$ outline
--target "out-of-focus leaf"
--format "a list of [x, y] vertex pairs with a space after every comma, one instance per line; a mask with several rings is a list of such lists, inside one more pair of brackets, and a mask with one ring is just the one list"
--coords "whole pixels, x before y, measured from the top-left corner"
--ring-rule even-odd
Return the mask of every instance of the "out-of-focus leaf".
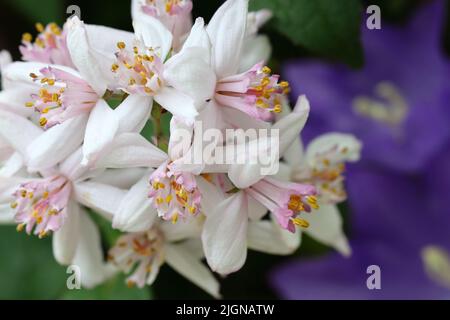
[[151, 296], [149, 288], [145, 288], [141, 289], [134, 287], [129, 289], [126, 284], [125, 278], [123, 275], [119, 275], [105, 283], [93, 289], [65, 290], [61, 298], [63, 299], [78, 300], [145, 300], [149, 300]]
[[24, 233], [17, 233], [14, 227], [8, 226], [0, 226], [0, 299], [54, 299], [58, 297], [62, 289], [65, 285], [67, 276], [65, 272], [66, 269], [56, 263], [52, 253], [51, 239], [39, 239], [34, 236], [28, 236]]
[[[363, 53], [360, 41], [360, 33], [361, 5], [358, 0], [280, 0], [252, 0], [250, 9], [255, 10], [265, 8], [272, 10], [274, 17], [271, 23], [278, 31], [288, 37], [294, 43], [302, 46], [318, 54], [342, 61], [354, 67], [362, 66], [363, 60]], [[276, 42], [272, 44], [276, 47]]]
[[38, 1], [34, 0], [6, 0], [11, 6], [15, 8], [26, 16], [32, 21], [45, 23], [54, 22], [61, 23], [65, 18], [65, 13], [66, 9], [64, 5], [64, 1], [58, 0], [42, 0]]

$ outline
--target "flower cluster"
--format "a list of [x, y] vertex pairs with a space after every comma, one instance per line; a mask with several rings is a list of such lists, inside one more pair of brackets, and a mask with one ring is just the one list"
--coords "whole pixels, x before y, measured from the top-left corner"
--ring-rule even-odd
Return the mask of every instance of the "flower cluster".
[[[17, 230], [43, 237], [52, 235], [54, 256], [59, 263], [79, 265], [84, 286], [95, 286], [120, 270], [129, 273], [128, 284], [142, 287], [153, 283], [162, 264], [166, 263], [213, 296], [219, 297], [219, 285], [211, 270], [223, 275], [237, 271], [244, 265], [248, 248], [273, 254], [290, 254], [300, 246], [300, 234], [304, 232], [345, 254], [350, 253], [336, 204], [346, 199], [343, 183], [344, 162], [358, 160], [361, 144], [353, 136], [335, 133], [318, 137], [304, 151], [299, 136], [309, 114], [309, 101], [301, 95], [292, 111], [288, 104], [289, 83], [278, 78], [265, 63], [271, 54], [267, 38], [258, 34], [258, 28], [271, 17], [268, 11], [248, 12], [248, 0], [227, 0], [217, 11], [207, 25], [202, 18], [191, 19], [191, 0], [135, 0], [132, 4], [134, 33], [84, 23], [76, 17], [70, 18], [61, 29], [54, 24], [36, 26], [39, 35], [24, 34], [20, 49], [24, 61], [8, 63], [7, 54], [2, 54], [2, 90], [0, 97], [0, 221], [17, 223]], [[195, 122], [222, 132], [229, 129], [265, 129], [279, 132], [277, 160], [281, 159], [278, 174], [264, 175], [259, 163], [188, 163], [189, 156], [202, 151], [193, 142], [200, 133], [194, 127]], [[105, 262], [98, 229], [91, 214], [97, 214], [111, 222], [111, 227], [124, 232], [111, 246]], [[164, 133], [161, 122], [164, 115], [170, 115], [170, 134]], [[180, 134], [193, 143], [186, 148], [180, 147]], [[143, 133], [150, 124], [152, 137]], [[218, 140], [215, 146], [222, 147], [228, 142]], [[205, 257], [209, 268], [202, 262]]]

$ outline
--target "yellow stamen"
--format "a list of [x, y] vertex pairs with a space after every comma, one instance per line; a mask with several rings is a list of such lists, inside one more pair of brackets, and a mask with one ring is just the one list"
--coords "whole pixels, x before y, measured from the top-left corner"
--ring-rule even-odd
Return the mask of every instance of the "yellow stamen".
[[122, 50], [123, 49], [125, 49], [126, 45], [125, 43], [121, 41], [122, 42], [118, 42], [117, 45], [117, 47]]
[[36, 30], [40, 33], [42, 33], [44, 31], [44, 27], [43, 24], [39, 23], [37, 23], [35, 24]]
[[309, 222], [304, 219], [300, 218], [296, 217], [298, 218], [296, 218], [292, 220], [295, 225], [298, 226], [305, 228], [308, 228], [310, 224], [309, 223]]
[[16, 228], [17, 232], [20, 232], [24, 229], [25, 225], [26, 224], [22, 223], [18, 225], [17, 226]]

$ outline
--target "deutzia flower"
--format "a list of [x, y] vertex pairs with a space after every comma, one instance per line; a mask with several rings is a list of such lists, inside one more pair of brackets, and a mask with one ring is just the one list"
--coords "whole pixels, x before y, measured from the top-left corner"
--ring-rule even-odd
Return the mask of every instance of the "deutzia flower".
[[81, 204], [101, 213], [107, 217], [111, 217], [116, 207], [125, 194], [125, 191], [92, 181], [93, 174], [80, 165], [82, 154], [80, 149], [59, 165], [31, 175], [27, 172], [26, 162], [20, 156], [31, 142], [42, 133], [41, 129], [26, 119], [9, 112], [0, 111], [0, 136], [15, 152], [0, 170], [0, 203], [2, 222], [12, 222], [11, 217], [17, 225], [17, 230], [42, 237], [53, 234], [53, 250], [55, 258], [60, 264], [77, 264], [86, 273], [83, 279], [85, 286], [93, 286], [103, 281], [110, 273], [112, 269], [104, 264], [99, 231]]
[[201, 288], [216, 298], [220, 297], [219, 292], [219, 284], [209, 270], [201, 261], [203, 257], [203, 253], [198, 238], [201, 231], [201, 219], [193, 219], [186, 223], [173, 225], [172, 223], [166, 222], [161, 222], [157, 223], [151, 228], [142, 232], [132, 233], [128, 233], [120, 237], [113, 248], [109, 252], [109, 260], [116, 264], [120, 269], [127, 273], [132, 273], [127, 279], [128, 286], [136, 285], [141, 288], [145, 285], [151, 285], [155, 280], [157, 276], [161, 265], [166, 263], [176, 271]]

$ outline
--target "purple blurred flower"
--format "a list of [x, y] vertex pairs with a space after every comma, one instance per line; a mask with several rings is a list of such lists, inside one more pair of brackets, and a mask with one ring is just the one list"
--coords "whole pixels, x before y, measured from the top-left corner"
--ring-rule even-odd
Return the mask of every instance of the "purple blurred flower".
[[[422, 9], [405, 29], [384, 26], [381, 31], [363, 30], [363, 40], [366, 50], [366, 67], [359, 72], [351, 71], [342, 66], [331, 66], [310, 62], [300, 62], [287, 65], [285, 73], [290, 81], [295, 95], [303, 92], [310, 98], [312, 107], [308, 128], [304, 130], [307, 140], [324, 132], [337, 131], [353, 133], [364, 142], [363, 159], [359, 165], [350, 168], [347, 181], [349, 203], [352, 213], [351, 222], [352, 256], [348, 258], [333, 254], [309, 260], [298, 260], [279, 267], [272, 275], [272, 284], [282, 297], [293, 299], [450, 299], [450, 203], [448, 195], [450, 188], [450, 151], [448, 98], [450, 94], [448, 79], [449, 67], [439, 48], [439, 36], [442, 23], [442, 0]], [[369, 290], [366, 285], [367, 278], [366, 267], [377, 264], [381, 270], [381, 290]], [[374, 89], [385, 98], [381, 100], [373, 94]]]
[[442, 147], [450, 133], [449, 126], [450, 115], [448, 102], [450, 97], [449, 66], [440, 47], [440, 37], [444, 18], [444, 1], [438, 1], [420, 11], [405, 28], [383, 25], [381, 30], [369, 30], [363, 25], [362, 30], [362, 39], [365, 50], [365, 66], [362, 70], [354, 71], [342, 65], [328, 65], [317, 61], [294, 61], [285, 65], [283, 76], [291, 82], [293, 97], [305, 93], [312, 105], [308, 125], [303, 132], [303, 138], [308, 140], [324, 132], [335, 131], [354, 134], [364, 142], [363, 159], [398, 170], [407, 171], [417, 171], [423, 168], [428, 160], [437, 154]]

